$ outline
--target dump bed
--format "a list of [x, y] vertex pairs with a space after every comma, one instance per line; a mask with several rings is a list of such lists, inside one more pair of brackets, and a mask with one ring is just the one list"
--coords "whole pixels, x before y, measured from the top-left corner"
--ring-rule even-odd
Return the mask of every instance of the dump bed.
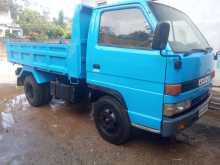
[[72, 39], [70, 44], [53, 44], [25, 42], [8, 42], [7, 47], [8, 61], [14, 63], [34, 68], [34, 69], [39, 70], [45, 71], [54, 74], [58, 74], [68, 76], [69, 79], [81, 79], [85, 78], [86, 74], [86, 68], [85, 64], [86, 58], [87, 40], [90, 22], [92, 12], [92, 8], [82, 5], [78, 5], [75, 10], [75, 14], [73, 20], [73, 26]]
[[22, 65], [31, 66], [35, 68], [37, 68], [48, 71], [55, 72], [62, 74], [66, 74], [68, 72], [67, 69], [68, 61], [67, 63], [67, 58], [69, 54], [69, 45], [61, 44], [46, 44], [21, 42], [9, 42], [7, 45], [8, 55], [8, 59], [10, 62]]

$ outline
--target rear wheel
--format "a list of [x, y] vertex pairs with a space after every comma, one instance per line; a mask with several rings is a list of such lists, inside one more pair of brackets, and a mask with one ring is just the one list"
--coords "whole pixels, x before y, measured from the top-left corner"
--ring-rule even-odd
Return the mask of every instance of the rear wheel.
[[130, 128], [131, 130], [129, 119], [127, 113], [127, 112], [124, 108], [117, 100], [112, 97], [106, 96], [104, 96], [97, 101], [94, 106], [94, 116], [96, 127], [100, 134], [103, 138], [104, 139], [113, 144], [122, 144], [126, 142], [129, 139], [130, 135]]
[[50, 88], [48, 84], [37, 84], [36, 80], [31, 76], [27, 76], [24, 81], [24, 91], [27, 99], [29, 103], [33, 106], [37, 107], [42, 105], [47, 104], [51, 101]]

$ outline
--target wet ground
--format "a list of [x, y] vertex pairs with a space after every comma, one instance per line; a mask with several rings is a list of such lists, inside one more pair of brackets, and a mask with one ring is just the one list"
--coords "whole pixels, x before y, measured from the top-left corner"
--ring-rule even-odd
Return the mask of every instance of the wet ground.
[[220, 111], [210, 111], [198, 122], [191, 128], [176, 136], [176, 138], [167, 139], [161, 138], [159, 136], [136, 130], [133, 131], [132, 139], [127, 144], [120, 146], [111, 145], [100, 138], [96, 130], [88, 108], [86, 104], [78, 105], [69, 105], [62, 101], [58, 100], [53, 100], [50, 105], [39, 108], [33, 108], [27, 103], [26, 99], [22, 93], [22, 89], [16, 89], [14, 84], [0, 84], [0, 165], [79, 165], [89, 164], [106, 165], [116, 164], [119, 165], [142, 165], [148, 164], [153, 165], [155, 164], [160, 165], [171, 164], [175, 165], [190, 164], [201, 165], [220, 164]]

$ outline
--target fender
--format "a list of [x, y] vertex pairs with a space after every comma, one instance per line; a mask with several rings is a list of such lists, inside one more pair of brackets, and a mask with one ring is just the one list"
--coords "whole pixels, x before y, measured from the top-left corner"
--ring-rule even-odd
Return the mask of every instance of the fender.
[[100, 86], [89, 84], [88, 86], [90, 89], [102, 92], [114, 97], [116, 99], [121, 103], [121, 106], [122, 104], [127, 111], [127, 108], [128, 110], [127, 105], [123, 97], [120, 92], [116, 91], [116, 90]]
[[[18, 68], [16, 72], [17, 77], [18, 81], [18, 85], [21, 85], [20, 81], [21, 82], [23, 82], [24, 78], [28, 75], [32, 75], [35, 79], [38, 84], [48, 83], [49, 82], [53, 80], [55, 80], [55, 75], [49, 74], [49, 73], [38, 70], [37, 70], [34, 68], [27, 66], [23, 66], [22, 68]], [[23, 83], [22, 84], [23, 86]]]

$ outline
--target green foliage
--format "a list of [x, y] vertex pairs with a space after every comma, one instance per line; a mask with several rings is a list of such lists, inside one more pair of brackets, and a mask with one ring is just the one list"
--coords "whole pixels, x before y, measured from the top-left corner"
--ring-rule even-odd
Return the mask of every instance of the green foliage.
[[26, 9], [19, 15], [19, 19], [17, 23], [22, 27], [24, 34], [25, 35], [29, 35], [31, 33], [39, 33], [46, 32], [48, 27], [48, 23], [38, 12], [28, 9]]
[[[15, 22], [20, 25], [20, 26], [23, 30], [24, 36], [29, 39], [35, 41], [44, 41], [50, 39], [55, 39], [63, 37], [67, 38], [69, 37], [66, 33], [66, 27], [64, 21], [64, 14], [62, 10], [61, 12], [60, 10], [57, 21], [55, 18], [52, 22], [47, 20], [47, 19], [38, 12], [30, 9], [22, 9], [22, 7], [18, 4], [16, 0], [0, 0], [0, 11], [6, 11], [10, 10], [11, 14], [12, 17]], [[6, 35], [7, 38], [17, 38], [16, 34], [10, 34], [9, 31]], [[32, 3], [28, 0], [23, 0], [23, 2], [28, 3]]]
[[14, 33], [10, 33], [8, 30], [5, 35], [6, 38], [13, 39], [17, 38], [17, 35]]
[[65, 35], [65, 39], [71, 39], [71, 35], [72, 34], [68, 33]]
[[61, 26], [53, 24], [51, 24], [49, 29], [48, 30], [47, 34], [49, 38], [60, 38], [61, 36], [65, 36], [65, 32], [63, 28]]
[[40, 33], [30, 33], [29, 38], [31, 41], [44, 41], [48, 40], [48, 36], [44, 34]]
[[65, 32], [64, 27], [61, 26], [56, 24], [55, 22], [49, 22], [46, 18], [42, 16], [37, 12], [29, 9], [25, 9], [19, 16], [19, 19], [17, 23], [20, 25], [23, 30], [24, 35], [31, 39], [31, 40], [38, 41], [43, 41], [49, 39], [54, 39], [59, 38], [66, 35]]

